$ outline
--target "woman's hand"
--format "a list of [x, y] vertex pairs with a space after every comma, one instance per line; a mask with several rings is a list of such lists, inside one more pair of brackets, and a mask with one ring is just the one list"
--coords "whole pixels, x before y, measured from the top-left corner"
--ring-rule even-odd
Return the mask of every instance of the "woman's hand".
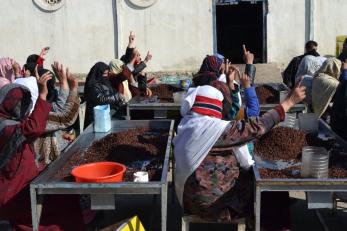
[[21, 76], [21, 69], [20, 65], [16, 62], [14, 62], [12, 66], [14, 73], [15, 77], [17, 78]]
[[47, 81], [51, 79], [52, 78], [52, 74], [49, 72], [44, 73], [38, 80], [37, 79], [39, 90], [39, 96], [42, 100], [46, 100], [47, 94], [48, 94]]
[[51, 47], [45, 47], [41, 50], [40, 54], [40, 58], [41, 56], [43, 58], [48, 52], [50, 48]]
[[128, 43], [128, 47], [131, 48], [135, 48], [135, 33], [134, 35], [133, 31], [130, 31], [129, 39]]
[[55, 62], [51, 65], [54, 72], [57, 77], [57, 78], [59, 82], [61, 90], [62, 89], [68, 90], [69, 88], [68, 82], [67, 80], [66, 69], [65, 71], [63, 65], [58, 62], [54, 61]]
[[70, 73], [68, 68], [66, 68], [66, 73], [68, 84], [69, 82], [70, 91], [77, 91], [78, 89], [78, 80], [74, 75]]
[[246, 88], [250, 88], [251, 86], [251, 80], [249, 76], [247, 74], [243, 73], [240, 78], [241, 87]]
[[235, 90], [235, 86], [234, 81], [236, 77], [237, 73], [238, 75], [238, 70], [231, 65], [228, 65], [228, 72], [226, 76], [226, 78], [227, 84], [231, 90]]
[[152, 59], [152, 54], [148, 51], [144, 61], [146, 64]]
[[249, 51], [248, 52], [245, 45], [243, 45], [243, 58], [245, 63], [248, 64], [253, 64], [254, 60], [254, 54]]
[[301, 102], [306, 96], [306, 88], [303, 86], [301, 86], [301, 79], [296, 85], [290, 92], [287, 97], [281, 104], [281, 105], [286, 113], [287, 112], [296, 104]]

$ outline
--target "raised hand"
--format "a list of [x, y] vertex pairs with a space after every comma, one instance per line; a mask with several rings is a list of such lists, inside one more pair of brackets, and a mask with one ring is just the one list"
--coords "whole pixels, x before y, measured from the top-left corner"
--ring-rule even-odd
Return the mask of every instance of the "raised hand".
[[134, 35], [133, 31], [130, 31], [129, 39], [128, 46], [130, 48], [134, 48], [135, 46], [135, 33]]
[[242, 87], [245, 88], [250, 88], [251, 86], [251, 80], [249, 76], [247, 74], [243, 73], [240, 77], [240, 82]]
[[51, 47], [44, 47], [41, 51], [40, 56], [43, 57], [47, 54], [50, 48]]
[[147, 63], [152, 59], [152, 54], [148, 51], [146, 56], [144, 62]]
[[21, 69], [20, 65], [16, 62], [14, 62], [12, 66], [14, 73], [14, 74], [16, 78], [19, 77], [20, 77], [21, 73]]
[[243, 58], [245, 63], [248, 64], [253, 64], [254, 60], [254, 54], [249, 51], [248, 52], [245, 45], [243, 45]]
[[37, 80], [39, 89], [39, 96], [42, 100], [46, 100], [47, 94], [48, 94], [47, 81], [51, 79], [52, 77], [52, 75], [49, 71], [45, 73]]
[[306, 89], [303, 85], [302, 87], [301, 84], [303, 78], [301, 76], [301, 78], [295, 86], [290, 92], [287, 97], [281, 104], [284, 109], [285, 112], [290, 111], [288, 110], [296, 104], [301, 102], [306, 96]]
[[58, 62], [54, 61], [55, 62], [51, 65], [54, 72], [60, 84], [60, 88], [67, 90], [69, 89], [69, 87], [67, 79], [66, 71], [63, 66], [63, 65]]
[[70, 73], [68, 67], [66, 70], [67, 80], [69, 84], [70, 90], [73, 91], [77, 91], [78, 89], [78, 80], [74, 75]]
[[228, 85], [231, 90], [235, 90], [235, 86], [234, 82], [237, 72], [237, 70], [233, 68], [230, 68], [230, 64], [229, 66], [228, 64], [229, 68], [228, 72], [226, 76], [226, 80]]

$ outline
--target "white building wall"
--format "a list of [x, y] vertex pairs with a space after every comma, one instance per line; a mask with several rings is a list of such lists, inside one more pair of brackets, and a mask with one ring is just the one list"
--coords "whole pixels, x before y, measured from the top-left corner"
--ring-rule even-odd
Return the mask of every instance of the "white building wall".
[[[46, 62], [46, 67], [55, 59], [69, 65], [72, 71], [86, 74], [96, 61], [107, 61], [123, 54], [127, 45], [129, 31], [134, 31], [136, 35], [137, 45], [144, 57], [149, 49], [153, 55], [153, 59], [149, 66], [149, 71], [179, 71], [192, 70], [198, 68], [204, 55], [213, 53], [213, 0], [158, 0], [153, 6], [146, 8], [139, 8], [131, 4], [129, 0], [66, 0], [66, 4], [60, 9], [54, 12], [45, 12], [41, 10], [30, 0], [1, 0], [0, 16], [1, 20], [0, 57], [10, 56], [23, 64], [29, 54], [38, 53], [43, 46], [51, 46]], [[268, 62], [288, 63], [292, 57], [303, 53], [304, 47], [308, 34], [308, 0], [269, 0], [269, 12], [267, 20], [267, 48]], [[347, 0], [315, 0], [314, 18], [315, 30], [315, 39], [319, 44], [319, 51], [322, 55], [335, 53], [335, 44], [336, 36], [347, 34], [347, 28], [344, 21], [345, 12], [347, 12]]]
[[317, 1], [316, 5], [315, 18], [314, 17], [316, 27], [315, 28], [315, 38], [319, 45], [319, 52], [324, 55], [335, 55], [336, 49], [336, 36], [343, 35], [347, 35], [347, 25], [346, 21], [347, 9], [347, 0], [328, 0], [330, 1], [322, 0], [315, 0]]
[[119, 45], [120, 55], [125, 52], [128, 41], [128, 35], [131, 30], [136, 34], [137, 46], [140, 49], [143, 59], [149, 49], [153, 55], [153, 59], [149, 67], [151, 71], [162, 71], [189, 70], [198, 68], [201, 63], [203, 57], [207, 54], [211, 54], [213, 50], [213, 28], [212, 5], [212, 0], [158, 0], [155, 4], [150, 7], [143, 9], [135, 7], [126, 0], [117, 0], [117, 14], [119, 29]]
[[19, 62], [21, 65], [25, 63], [27, 56], [34, 53], [39, 53], [42, 47], [49, 46], [51, 47], [45, 63], [46, 68], [56, 59], [69, 66], [73, 72], [86, 73], [94, 63], [100, 60], [108, 61], [115, 57], [116, 51], [115, 45], [114, 18], [112, 5], [112, 0], [67, 0], [65, 5], [60, 9], [54, 12], [45, 12], [41, 10], [34, 4], [32, 0], [22, 0], [18, 1], [10, 0], [1, 0], [0, 16], [1, 20], [0, 31], [1, 31], [0, 42], [0, 57], [12, 57]]
[[305, 0], [269, 0], [269, 11], [267, 19], [267, 48], [268, 62], [289, 62], [292, 57], [302, 54], [304, 52], [305, 36]]

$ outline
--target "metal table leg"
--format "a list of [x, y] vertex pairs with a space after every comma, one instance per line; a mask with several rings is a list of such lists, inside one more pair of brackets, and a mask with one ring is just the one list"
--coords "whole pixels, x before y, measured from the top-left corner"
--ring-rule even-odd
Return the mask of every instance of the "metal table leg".
[[131, 120], [130, 111], [129, 105], [127, 103], [126, 110], [126, 120]]
[[167, 183], [166, 183], [162, 185], [161, 190], [161, 229], [162, 231], [166, 231], [167, 221], [167, 187], [168, 187]]
[[38, 231], [39, 229], [39, 225], [42, 209], [43, 196], [41, 195], [37, 195], [36, 190], [35, 188], [31, 187], [30, 188], [31, 205], [32, 221], [33, 231]]
[[255, 187], [255, 203], [254, 207], [255, 217], [255, 231], [260, 231], [260, 225], [261, 209], [261, 191], [260, 187], [256, 186]]

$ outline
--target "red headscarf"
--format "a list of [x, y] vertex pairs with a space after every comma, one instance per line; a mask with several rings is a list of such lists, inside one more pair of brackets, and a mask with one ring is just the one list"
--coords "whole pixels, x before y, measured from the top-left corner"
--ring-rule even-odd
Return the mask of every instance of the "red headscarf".
[[28, 116], [32, 105], [31, 96], [29, 89], [21, 85], [15, 84], [9, 84], [0, 89], [0, 169], [5, 166], [14, 154], [21, 148], [22, 144], [25, 140], [25, 138], [22, 134], [21, 130], [19, 126], [20, 121]]

